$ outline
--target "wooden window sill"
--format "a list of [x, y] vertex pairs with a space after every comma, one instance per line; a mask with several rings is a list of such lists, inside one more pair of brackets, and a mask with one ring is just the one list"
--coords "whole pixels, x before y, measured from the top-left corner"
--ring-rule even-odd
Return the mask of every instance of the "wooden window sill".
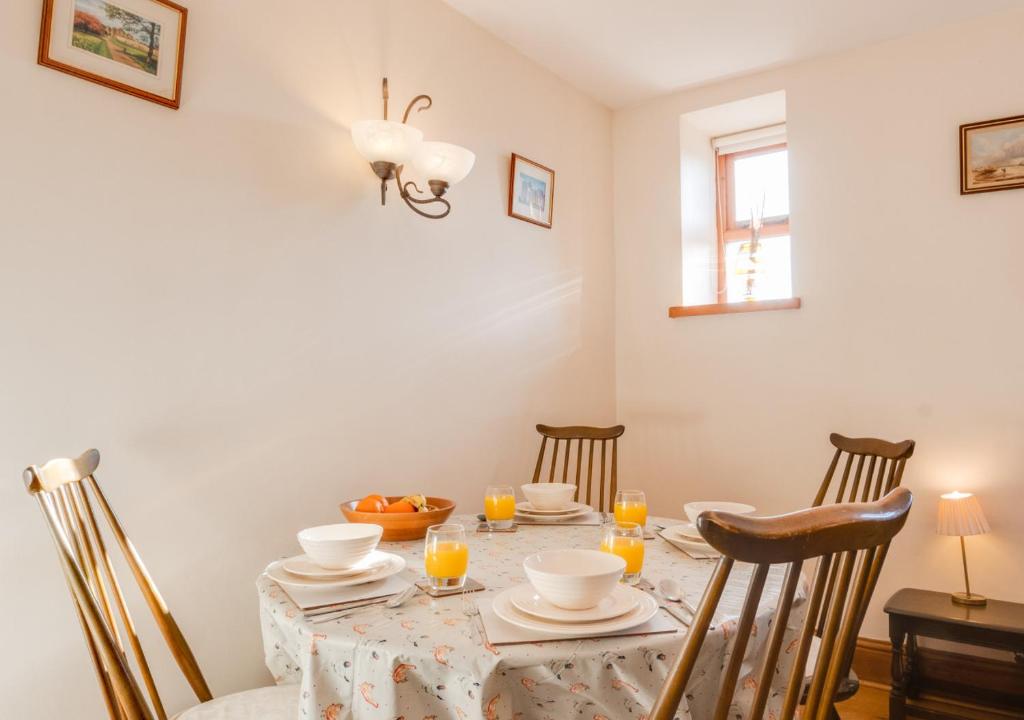
[[688, 306], [673, 306], [669, 308], [669, 317], [674, 318], [694, 316], [753, 312], [778, 310], [797, 309], [801, 307], [801, 299], [796, 297], [774, 300], [748, 301]]

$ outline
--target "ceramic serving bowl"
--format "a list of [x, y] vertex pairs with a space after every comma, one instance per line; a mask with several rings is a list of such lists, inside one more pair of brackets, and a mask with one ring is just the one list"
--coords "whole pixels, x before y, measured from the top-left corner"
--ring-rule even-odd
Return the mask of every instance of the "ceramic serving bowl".
[[315, 564], [328, 569], [347, 569], [359, 563], [375, 550], [382, 536], [382, 529], [379, 525], [359, 523], [346, 523], [318, 526], [305, 529], [299, 532], [297, 536], [299, 542], [306, 554]]
[[[380, 513], [360, 512], [355, 509], [359, 500], [348, 501], [340, 505], [341, 512], [350, 523], [369, 523], [377, 525], [383, 529], [382, 541], [399, 541], [424, 539], [428, 526], [445, 523], [456, 507], [454, 501], [437, 497], [426, 497], [427, 504], [435, 509], [416, 512], [397, 513]], [[386, 499], [391, 503], [401, 500], [402, 496], [390, 496]]]
[[702, 512], [711, 510], [716, 511], [732, 513], [742, 515], [750, 514], [756, 511], [755, 507], [751, 505], [740, 503], [721, 501], [701, 501], [688, 503], [684, 506], [684, 510], [690, 522], [696, 525], [697, 519]]
[[555, 511], [567, 509], [573, 503], [575, 495], [577, 489], [575, 485], [562, 483], [532, 483], [521, 485], [521, 489], [524, 496], [534, 509]]
[[616, 555], [595, 550], [577, 549], [562, 549], [545, 551], [528, 556], [523, 562], [524, 571], [530, 583], [540, 596], [557, 607], [572, 610], [582, 610], [593, 608], [613, 591], [625, 570], [626, 561]]

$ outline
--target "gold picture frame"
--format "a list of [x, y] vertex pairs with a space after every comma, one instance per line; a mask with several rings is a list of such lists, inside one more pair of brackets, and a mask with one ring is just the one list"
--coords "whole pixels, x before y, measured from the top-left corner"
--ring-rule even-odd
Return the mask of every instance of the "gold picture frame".
[[508, 198], [508, 216], [550, 229], [552, 227], [555, 174], [554, 170], [514, 153], [511, 155]]
[[180, 104], [188, 9], [169, 0], [44, 0], [38, 56], [38, 64], [174, 109], [179, 108]]
[[960, 193], [963, 195], [1019, 188], [1024, 188], [1024, 115], [960, 125]]

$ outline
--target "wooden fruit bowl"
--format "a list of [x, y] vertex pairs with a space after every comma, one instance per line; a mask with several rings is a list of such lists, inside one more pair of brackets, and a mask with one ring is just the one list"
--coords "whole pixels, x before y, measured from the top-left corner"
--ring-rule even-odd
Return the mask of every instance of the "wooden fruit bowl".
[[[438, 509], [418, 512], [394, 513], [383, 513], [361, 512], [354, 509], [360, 500], [347, 501], [340, 505], [341, 512], [350, 523], [370, 523], [379, 525], [383, 528], [382, 541], [399, 541], [423, 539], [429, 526], [444, 523], [455, 509], [455, 503], [451, 500], [434, 497], [426, 497], [427, 504]], [[403, 496], [387, 496], [388, 503], [400, 501]]]

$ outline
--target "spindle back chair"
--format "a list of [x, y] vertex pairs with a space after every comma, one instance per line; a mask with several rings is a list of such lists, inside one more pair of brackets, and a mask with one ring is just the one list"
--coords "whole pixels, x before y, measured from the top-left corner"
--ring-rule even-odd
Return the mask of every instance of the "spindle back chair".
[[[799, 715], [802, 720], [827, 720], [834, 716], [832, 697], [842, 676], [845, 651], [855, 643], [861, 620], [860, 601], [884, 559], [883, 550], [903, 527], [912, 504], [911, 492], [899, 487], [880, 500], [868, 503], [846, 503], [813, 508], [775, 517], [758, 518], [708, 511], [701, 514], [696, 524], [705, 540], [722, 554], [701, 601], [681, 651], [649, 715], [649, 720], [671, 720], [675, 715], [736, 561], [755, 564], [736, 630], [734, 646], [723, 674], [713, 720], [725, 720], [729, 715], [747, 645], [771, 564], [783, 564], [787, 567], [747, 720], [763, 720], [767, 704], [804, 562], [818, 559], [805, 617], [792, 664], [779, 720], [793, 720], [803, 697], [804, 703]], [[819, 611], [827, 618], [821, 644], [807, 687], [804, 672]], [[830, 568], [838, 566], [838, 583], [828, 598], [825, 592]]]
[[[873, 501], [901, 485], [907, 460], [913, 455], [916, 445], [913, 440], [894, 442], [873, 438], [849, 438], [833, 432], [829, 438], [835, 451], [812, 505], [819, 506], [830, 500], [835, 503]], [[860, 681], [851, 670], [854, 647], [850, 647], [844, 660], [842, 680], [836, 694], [835, 701], [848, 699], [858, 692]], [[871, 578], [862, 599], [859, 614], [862, 620], [867, 611], [877, 580], [877, 575]], [[832, 566], [826, 589], [826, 601], [835, 585], [838, 567]], [[817, 619], [815, 632], [819, 637], [824, 630], [826, 619], [823, 613]], [[883, 561], [888, 548], [882, 548], [880, 552]], [[841, 466], [841, 472], [837, 480], [836, 473]]]
[[[625, 426], [619, 425], [605, 428], [582, 426], [555, 427], [539, 424], [535, 426], [542, 439], [532, 482], [558, 482], [576, 484], [576, 500], [590, 505], [595, 497], [598, 512], [612, 511], [617, 487], [617, 440], [625, 432]], [[553, 440], [548, 473], [542, 473], [548, 441]], [[594, 481], [595, 444], [599, 444], [599, 471], [596, 489]], [[586, 464], [586, 473], [583, 477], [584, 463]], [[561, 456], [561, 467], [559, 473], [559, 460]], [[611, 445], [609, 456], [607, 444]], [[570, 467], [575, 470], [571, 474]]]
[[865, 502], [878, 499], [901, 484], [906, 462], [913, 454], [915, 447], [913, 439], [896, 443], [873, 438], [849, 438], [833, 432], [828, 439], [836, 449], [814, 501], [813, 506], [823, 505], [835, 480], [836, 472], [844, 455], [843, 468], [833, 502]]
[[[166, 720], [167, 715], [137, 633], [135, 624], [95, 515], [91, 495], [106, 521], [109, 531], [119, 547], [139, 589], [178, 666], [200, 702], [210, 701], [212, 695], [193, 654], [135, 548], [110, 506], [95, 477], [100, 458], [98, 450], [91, 449], [74, 459], [54, 459], [41, 466], [31, 466], [23, 472], [28, 492], [37, 499], [54, 541], [95, 668], [109, 716], [114, 720]], [[146, 690], [143, 694], [126, 650], [126, 639]], [[120, 628], [115, 617], [114, 606], [120, 619]]]

